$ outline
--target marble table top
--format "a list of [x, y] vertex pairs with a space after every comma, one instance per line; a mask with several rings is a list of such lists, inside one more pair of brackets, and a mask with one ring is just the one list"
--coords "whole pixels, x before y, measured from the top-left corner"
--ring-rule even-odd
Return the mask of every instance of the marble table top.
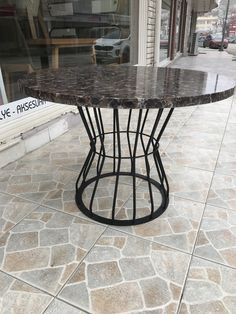
[[63, 68], [56, 70], [41, 70], [28, 75], [20, 81], [20, 85], [28, 96], [50, 101], [71, 105], [105, 108], [165, 108], [189, 106], [219, 101], [227, 98], [233, 95], [235, 86], [235, 82], [228, 77], [212, 73], [172, 68], [166, 68], [126, 66], [94, 66]]

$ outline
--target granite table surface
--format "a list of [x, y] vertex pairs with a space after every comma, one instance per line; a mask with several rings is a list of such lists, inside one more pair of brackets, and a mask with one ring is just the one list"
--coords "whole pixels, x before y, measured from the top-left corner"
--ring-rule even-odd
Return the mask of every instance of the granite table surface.
[[165, 68], [134, 66], [93, 66], [59, 68], [58, 70], [45, 70], [37, 71], [24, 77], [20, 82], [20, 86], [24, 91], [26, 95], [49, 101], [71, 105], [104, 108], [135, 108], [139, 109], [146, 108], [166, 108], [190, 106], [219, 101], [227, 98], [233, 95], [235, 86], [235, 81], [228, 77], [219, 74], [174, 68]]

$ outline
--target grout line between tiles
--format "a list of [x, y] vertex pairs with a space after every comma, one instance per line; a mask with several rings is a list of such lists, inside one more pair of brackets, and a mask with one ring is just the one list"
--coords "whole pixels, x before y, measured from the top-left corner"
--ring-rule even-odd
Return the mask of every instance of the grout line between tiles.
[[20, 219], [16, 224], [6, 231], [4, 232], [3, 233], [0, 237], [0, 239], [4, 236], [19, 224], [25, 219], [27, 218], [27, 216], [31, 214], [41, 206], [39, 205], [37, 206], [32, 210]]
[[181, 289], [180, 297], [179, 298], [177, 307], [176, 314], [179, 314], [179, 312], [181, 308], [182, 301], [185, 289], [185, 287], [186, 285], [189, 272], [192, 261], [192, 256], [191, 254], [189, 261], [186, 273], [185, 274], [185, 275]]
[[208, 258], [206, 258], [202, 256], [200, 256], [196, 254], [196, 256], [193, 252], [193, 257], [195, 257], [211, 263], [216, 264], [220, 266], [228, 268], [233, 270], [236, 271], [236, 267], [233, 267], [229, 265], [218, 262], [219, 261], [212, 260]]
[[216, 205], [206, 202], [206, 205], [211, 207], [215, 207], [226, 210], [227, 211], [229, 211], [236, 214], [236, 210], [231, 208], [225, 207], [218, 205]]
[[[0, 268], [0, 272], [1, 272], [15, 279], [25, 283], [26, 284], [54, 298], [59, 297], [57, 298], [64, 302], [64, 299], [60, 299], [59, 296], [58, 296], [67, 283], [72, 277], [78, 269], [84, 260], [95, 245], [96, 243], [101, 237], [107, 229], [108, 227], [106, 226], [104, 230], [101, 234], [92, 245], [85, 255], [81, 260], [78, 265], [65, 282], [56, 294], [54, 295], [48, 291], [44, 290], [44, 289], [34, 285], [33, 284], [28, 282], [23, 279], [13, 275], [12, 273], [9, 273], [1, 269]], [[81, 310], [86, 312], [86, 310], [79, 308]], [[71, 305], [71, 304], [67, 302], [69, 301], [65, 302]], [[91, 314], [88, 312], [87, 312], [87, 313]]]
[[9, 273], [0, 269], [0, 272], [13, 278], [14, 279], [24, 283], [28, 285], [37, 290], [41, 291], [41, 292], [50, 296], [54, 298], [55, 296], [51, 293], [39, 287], [35, 286], [31, 283], [28, 282], [21, 278], [15, 276], [11, 273]]
[[[90, 222], [101, 226], [102, 225], [106, 226], [105, 225], [105, 224], [100, 223], [97, 221], [93, 220], [90, 218], [84, 215], [83, 216], [78, 215], [74, 215], [71, 213], [66, 212], [62, 210], [57, 209], [48, 205], [46, 205], [32, 201], [21, 196], [10, 194], [6, 192], [0, 192], [1, 193], [12, 196], [17, 197], [25, 201], [29, 201], [27, 202], [32, 203], [38, 205], [31, 213], [27, 214], [27, 216], [40, 207], [44, 207], [50, 209], [59, 213], [60, 213], [71, 216], [71, 217], [83, 219]], [[78, 207], [78, 212], [81, 213], [82, 213], [79, 209]], [[24, 217], [25, 219], [26, 217], [26, 216]], [[13, 229], [15, 227], [14, 225]]]
[[[56, 294], [54, 295], [50, 292], [32, 284], [32, 281], [31, 283], [23, 279], [13, 275], [12, 273], [9, 273], [1, 269], [0, 268], [0, 272], [1, 272], [15, 279], [25, 283], [26, 284], [54, 298], [53, 299], [49, 304], [48, 303], [47, 309], [51, 303], [59, 294], [66, 284], [74, 274], [77, 270], [83, 261], [92, 249], [96, 243], [108, 228], [105, 224], [104, 226], [105, 228], [104, 230], [98, 238], [97, 238], [81, 261], [80, 261], [78, 265], [75, 269], [62, 286]], [[38, 206], [30, 213], [25, 216], [24, 219], [29, 215], [35, 210], [41, 206]], [[81, 309], [78, 307], [76, 307], [86, 313], [90, 314], [89, 312], [83, 309]], [[20, 223], [19, 221], [13, 228]], [[70, 303], [66, 302], [67, 303], [70, 305], [71, 305]], [[43, 313], [47, 310], [45, 309]], [[97, 223], [98, 224], [101, 226], [101, 224]], [[92, 222], [94, 221], [89, 220]], [[64, 301], [63, 298], [62, 300]], [[75, 217], [74, 215], [73, 217]]]
[[211, 205], [207, 202], [208, 200], [209, 194], [211, 189], [212, 183], [214, 179], [215, 175], [217, 175], [217, 174], [216, 170], [219, 158], [221, 151], [222, 146], [224, 139], [227, 128], [228, 123], [230, 118], [231, 110], [232, 112], [232, 107], [235, 96], [232, 99], [230, 108], [227, 119], [224, 130], [223, 136], [221, 142], [219, 151], [218, 155], [216, 159], [216, 163], [214, 168], [213, 175], [210, 185], [210, 186], [206, 200], [206, 204], [207, 204]]
[[[216, 169], [215, 170], [215, 174], [221, 176], [223, 176], [236, 177], [236, 174], [230, 174], [223, 171], [225, 170], [220, 170], [220, 171]], [[235, 150], [235, 154], [236, 156], [236, 152]]]
[[[168, 147], [177, 135], [178, 133], [179, 135], [179, 133], [190, 119], [195, 111], [197, 110], [198, 106], [196, 106], [196, 107], [191, 113], [181, 126], [178, 130], [173, 136], [172, 138], [163, 151], [164, 152], [166, 151]], [[176, 112], [175, 110], [174, 113]]]
[[118, 229], [114, 226], [108, 225], [108, 229], [110, 229], [124, 234], [128, 236], [137, 238], [144, 241], [162, 246], [172, 250], [177, 251], [184, 254], [190, 255], [193, 253], [187, 252], [178, 248], [174, 248], [165, 244], [163, 244], [159, 242], [145, 238], [142, 237], [134, 234], [130, 233], [129, 232], [124, 230]]
[[[181, 313], [180, 312], [182, 300], [184, 293], [187, 282], [188, 277], [193, 258], [193, 255], [195, 248], [198, 237], [198, 235], [200, 231], [202, 222], [206, 207], [206, 203], [205, 205], [201, 216], [201, 218], [199, 222], [199, 226], [196, 234], [195, 241], [194, 241], [191, 255], [190, 260], [186, 274], [184, 282], [182, 288], [181, 296], [179, 304], [178, 303], [177, 314]], [[210, 186], [209, 189], [210, 191]], [[212, 178], [213, 180], [213, 177]], [[208, 192], [209, 194], [209, 191]]]
[[[190, 260], [189, 267], [187, 271], [186, 276], [182, 289], [181, 297], [180, 301], [178, 305], [177, 314], [180, 314], [182, 300], [185, 290], [190, 269], [193, 258], [194, 257], [195, 257], [194, 253], [198, 237], [199, 233], [201, 229], [202, 222], [206, 208], [207, 204], [207, 200], [211, 189], [211, 187], [213, 180], [217, 163], [219, 158], [221, 147], [224, 137], [229, 119], [232, 106], [233, 99], [232, 98], [231, 106], [229, 111], [227, 120], [225, 125], [224, 132], [221, 143], [218, 155], [216, 161], [215, 168], [213, 172], [213, 176], [212, 176], [207, 195], [204, 209], [202, 215], [199, 225], [198, 231], [196, 236]], [[204, 259], [203, 257], [202, 259]]]
[[[54, 301], [58, 301], [65, 303], [70, 306], [83, 312], [87, 314], [91, 314], [91, 313], [83, 309], [79, 308], [79, 307], [72, 304], [67, 301], [63, 300], [63, 302], [62, 300], [55, 297], [49, 304], [46, 308], [41, 314], [45, 314], [48, 309], [50, 306]], [[59, 314], [59, 313], [55, 313], [55, 314]], [[65, 314], [63, 313], [61, 313], [61, 314]]]
[[64, 301], [64, 299], [60, 298], [60, 296], [59, 295], [66, 285], [74, 275], [85, 259], [94, 247], [100, 238], [101, 238], [108, 228], [108, 226], [106, 226], [104, 230], [99, 237], [98, 237], [90, 248], [85, 255], [81, 260], [78, 265], [68, 278], [56, 294], [55, 297], [58, 297], [59, 299]]

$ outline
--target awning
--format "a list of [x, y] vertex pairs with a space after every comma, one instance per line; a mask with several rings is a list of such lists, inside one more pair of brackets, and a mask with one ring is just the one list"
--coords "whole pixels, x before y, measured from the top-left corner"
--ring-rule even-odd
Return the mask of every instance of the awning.
[[210, 11], [218, 6], [216, 2], [218, 1], [216, 0], [193, 0], [193, 10], [198, 13], [205, 13]]

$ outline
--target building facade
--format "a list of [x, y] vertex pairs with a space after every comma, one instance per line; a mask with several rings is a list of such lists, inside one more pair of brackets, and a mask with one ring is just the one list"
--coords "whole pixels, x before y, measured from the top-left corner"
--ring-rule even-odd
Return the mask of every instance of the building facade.
[[203, 16], [199, 16], [197, 20], [197, 25], [196, 29], [198, 32], [207, 33], [216, 33], [221, 31], [222, 29], [222, 27], [218, 25], [218, 16], [216, 16], [209, 14], [207, 14]]
[[[214, 0], [62, 0], [0, 0], [0, 142], [0, 151], [4, 151], [6, 147], [10, 147], [13, 140], [18, 144], [25, 138], [24, 134], [33, 134], [32, 129], [36, 130], [38, 140], [34, 141], [40, 145], [52, 139], [68, 128], [68, 121], [61, 122], [57, 120], [57, 127], [50, 127], [50, 123], [63, 114], [72, 109], [62, 105], [55, 105], [25, 97], [18, 85], [18, 80], [26, 73], [45, 68], [54, 69], [66, 66], [80, 66], [92, 64], [98, 64], [102, 66], [109, 64], [117, 65], [124, 64], [152, 66], [164, 66], [180, 55], [187, 53], [192, 34], [195, 28], [197, 12], [208, 12], [216, 5]], [[38, 145], [23, 144], [22, 153], [35, 149]], [[48, 126], [48, 135], [40, 137], [40, 133], [46, 122]]]
[[234, 11], [230, 13], [230, 15], [228, 19], [228, 35], [231, 36], [236, 36], [236, 8]]

